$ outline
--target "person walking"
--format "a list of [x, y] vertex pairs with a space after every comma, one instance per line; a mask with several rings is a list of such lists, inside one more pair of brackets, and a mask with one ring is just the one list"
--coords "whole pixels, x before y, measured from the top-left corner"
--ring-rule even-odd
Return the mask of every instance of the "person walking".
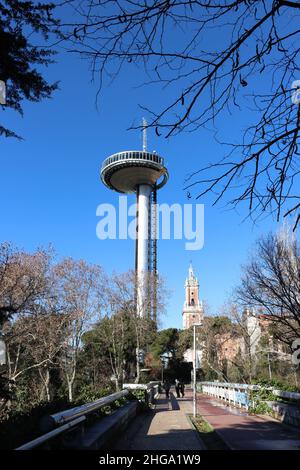
[[185, 385], [183, 381], [181, 379], [179, 386], [179, 390], [182, 396], [183, 398], [185, 394], [184, 390], [185, 392]]
[[164, 383], [164, 387], [166, 396], [166, 398], [169, 398], [169, 394], [171, 386], [170, 382], [167, 379]]
[[175, 389], [177, 398], [180, 398], [180, 382], [176, 377], [175, 382]]

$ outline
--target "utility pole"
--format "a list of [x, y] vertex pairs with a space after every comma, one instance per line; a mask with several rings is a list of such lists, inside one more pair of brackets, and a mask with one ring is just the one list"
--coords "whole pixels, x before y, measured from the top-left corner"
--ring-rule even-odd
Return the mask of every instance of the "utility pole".
[[195, 418], [197, 413], [195, 412], [197, 411], [196, 408], [196, 359], [197, 361], [196, 352], [196, 328], [197, 326], [201, 326], [200, 322], [199, 324], [194, 324], [193, 327], [193, 417]]

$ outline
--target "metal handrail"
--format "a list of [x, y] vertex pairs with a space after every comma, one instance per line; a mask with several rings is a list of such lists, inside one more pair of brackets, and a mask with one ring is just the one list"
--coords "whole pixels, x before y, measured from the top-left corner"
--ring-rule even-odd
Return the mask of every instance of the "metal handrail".
[[105, 406], [107, 406], [119, 399], [125, 397], [129, 394], [129, 390], [122, 390], [122, 391], [114, 393], [110, 395], [103, 397], [99, 399], [94, 402], [89, 403], [64, 411], [56, 413], [50, 416], [50, 420], [51, 419], [55, 425], [60, 425], [70, 421], [76, 418], [81, 416], [85, 416], [100, 409]]
[[[119, 399], [124, 398], [130, 394], [129, 388], [133, 389], [136, 388], [143, 388], [148, 391], [153, 390], [159, 386], [155, 383], [151, 383], [147, 385], [132, 384], [127, 384], [128, 388], [123, 390], [101, 398], [93, 402], [78, 406], [71, 409], [59, 412], [49, 416], [52, 426], [60, 426], [35, 439], [16, 448], [15, 450], [28, 450], [36, 447], [74, 427], [86, 420], [86, 416], [100, 409], [105, 406], [107, 406]], [[129, 386], [133, 385], [133, 387]]]
[[74, 427], [78, 424], [81, 423], [86, 420], [86, 416], [82, 416], [68, 423], [37, 438], [15, 449], [16, 450], [29, 450], [34, 448], [38, 446], [64, 432]]

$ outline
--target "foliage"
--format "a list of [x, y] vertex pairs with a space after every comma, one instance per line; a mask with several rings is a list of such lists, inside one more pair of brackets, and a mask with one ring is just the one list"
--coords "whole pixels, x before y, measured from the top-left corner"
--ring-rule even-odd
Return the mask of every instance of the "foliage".
[[183, 330], [179, 330], [178, 332], [179, 336], [176, 349], [176, 357], [180, 359], [182, 359], [184, 356], [185, 351], [193, 347], [193, 335], [192, 328], [188, 328], [190, 329]]
[[[0, 42], [1, 46], [0, 61], [0, 80], [6, 81], [7, 91], [6, 105], [1, 106], [4, 111], [6, 106], [23, 115], [22, 101], [27, 100], [36, 102], [46, 98], [50, 98], [52, 94], [57, 88], [57, 83], [50, 84], [38, 70], [38, 66], [47, 66], [53, 62], [52, 58], [54, 51], [49, 48], [40, 46], [42, 40], [46, 42], [52, 34], [57, 37], [61, 36], [58, 30], [59, 21], [53, 15], [56, 6], [52, 3], [12, 0], [0, 0]], [[16, 133], [0, 124], [0, 135], [20, 138]]]
[[[29, 412], [45, 400], [52, 401], [69, 396], [70, 402], [92, 401], [103, 395], [113, 391], [113, 380], [117, 389], [121, 388], [123, 381], [141, 380], [137, 363], [137, 346], [146, 350], [156, 335], [156, 328], [153, 320], [146, 318], [138, 318], [135, 301], [134, 276], [129, 273], [109, 277], [104, 274], [100, 266], [92, 265], [83, 260], [63, 259], [58, 262], [54, 262], [52, 250], [38, 250], [32, 254], [21, 251], [6, 242], [0, 245], [0, 324], [7, 351], [7, 364], [0, 367], [1, 420], [16, 412]], [[148, 382], [150, 377], [145, 376], [144, 380]], [[158, 283], [158, 300], [160, 294]], [[157, 308], [158, 315], [161, 309]]]
[[136, 399], [138, 400], [142, 409], [145, 410], [149, 408], [148, 398], [147, 391], [143, 389], [136, 389], [131, 391], [131, 395]]
[[257, 401], [259, 402], [254, 402], [253, 406], [251, 406], [248, 408], [248, 412], [254, 414], [266, 414], [272, 416], [273, 416], [274, 413], [271, 407], [266, 403], [262, 401]]
[[263, 387], [258, 390], [251, 390], [250, 393], [250, 397], [249, 395], [250, 400], [254, 402], [254, 403], [259, 402], [266, 400], [270, 401], [274, 401], [278, 398], [274, 395], [272, 388], [268, 387]]
[[194, 426], [198, 432], [202, 442], [203, 442], [207, 450], [228, 450], [228, 448], [221, 438], [216, 432], [213, 428], [202, 416], [198, 414], [195, 418], [190, 418]]
[[26, 411], [17, 411], [11, 412], [9, 416], [0, 422], [0, 449], [4, 450], [13, 449], [43, 434], [44, 432], [41, 427], [41, 419], [51, 414], [71, 408], [75, 404], [71, 404], [66, 400], [59, 400], [49, 403], [45, 402], [31, 408]]
[[52, 258], [52, 254], [51, 250], [38, 249], [33, 253], [27, 253], [18, 249], [8, 242], [0, 243], [0, 327], [15, 314], [42, 311], [44, 305], [44, 301], [47, 297], [49, 292], [50, 269], [50, 265]]
[[179, 338], [179, 331], [175, 328], [168, 328], [158, 332], [155, 340], [151, 346], [151, 351], [157, 359], [162, 355], [169, 355], [174, 358], [176, 354], [177, 349], [177, 345]]
[[[254, 384], [260, 385], [266, 387], [272, 387], [275, 389], [283, 391], [296, 392], [300, 392], [300, 388], [298, 388], [294, 386], [275, 379], [258, 379], [251, 382]], [[278, 397], [275, 398], [278, 399]]]
[[77, 390], [76, 397], [74, 403], [79, 404], [92, 402], [97, 400], [102, 397], [110, 394], [114, 392], [113, 391], [112, 388], [108, 387], [100, 388], [95, 387], [93, 384], [83, 384], [82, 387]]
[[300, 289], [300, 263], [299, 244], [296, 238], [287, 230], [283, 230], [277, 234], [270, 234], [261, 238], [257, 243], [256, 249], [249, 262], [244, 268], [240, 287], [237, 290], [236, 295], [237, 301], [244, 305], [253, 307], [257, 309], [261, 307], [277, 327], [273, 329], [276, 338], [290, 346], [293, 340], [300, 337], [300, 325], [299, 302], [298, 298]]

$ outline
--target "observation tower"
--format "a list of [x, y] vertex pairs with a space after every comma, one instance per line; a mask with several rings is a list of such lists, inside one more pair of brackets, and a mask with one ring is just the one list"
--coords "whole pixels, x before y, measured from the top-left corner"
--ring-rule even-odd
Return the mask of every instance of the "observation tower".
[[110, 156], [104, 160], [101, 170], [101, 180], [108, 188], [124, 194], [135, 193], [137, 205], [136, 232], [135, 267], [137, 283], [137, 314], [144, 317], [149, 316], [156, 322], [156, 286], [157, 264], [157, 211], [156, 207], [157, 199], [157, 191], [168, 182], [168, 171], [164, 164], [164, 159], [155, 152], [147, 152], [147, 123], [143, 118], [143, 150], [137, 150], [121, 151]]

